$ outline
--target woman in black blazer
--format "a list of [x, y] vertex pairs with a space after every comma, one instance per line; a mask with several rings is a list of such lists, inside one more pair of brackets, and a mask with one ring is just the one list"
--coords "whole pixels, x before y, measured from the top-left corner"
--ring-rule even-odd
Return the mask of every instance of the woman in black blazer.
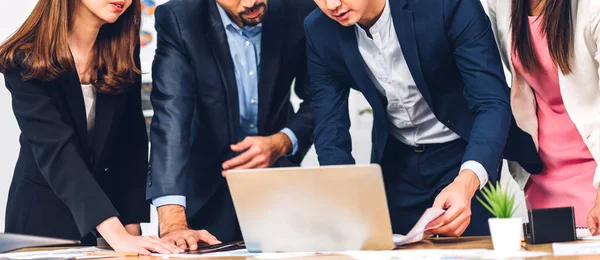
[[29, 17], [16, 33], [0, 47], [0, 70], [5, 76], [6, 85], [12, 96], [13, 110], [22, 133], [20, 137], [21, 148], [9, 194], [6, 217], [6, 232], [73, 239], [92, 244], [96, 242], [96, 236], [101, 235], [115, 250], [147, 254], [151, 251], [163, 253], [178, 253], [182, 251], [153, 237], [141, 237], [140, 222], [149, 220], [149, 205], [145, 198], [148, 146], [145, 124], [141, 109], [139, 55], [137, 50], [140, 16], [140, 0], [52, 0], [39, 2]]

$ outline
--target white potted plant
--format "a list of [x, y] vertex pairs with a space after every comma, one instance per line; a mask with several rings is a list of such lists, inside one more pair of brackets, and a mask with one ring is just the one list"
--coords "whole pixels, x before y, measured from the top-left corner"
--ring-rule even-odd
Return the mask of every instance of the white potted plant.
[[517, 207], [515, 207], [515, 197], [514, 193], [510, 193], [497, 182], [496, 185], [490, 184], [483, 188], [482, 193], [484, 199], [482, 199], [478, 196], [475, 198], [496, 218], [490, 218], [488, 222], [494, 250], [502, 252], [513, 251], [517, 251], [521, 249], [522, 233], [522, 218], [514, 218], [513, 215]]

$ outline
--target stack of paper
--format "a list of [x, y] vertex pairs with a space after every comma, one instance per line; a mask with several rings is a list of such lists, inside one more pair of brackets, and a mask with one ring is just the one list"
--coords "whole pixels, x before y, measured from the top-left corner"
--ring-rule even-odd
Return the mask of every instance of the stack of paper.
[[30, 252], [10, 253], [0, 254], [0, 259], [91, 259], [106, 258], [111, 256], [104, 256], [88, 255], [87, 252], [115, 252], [108, 250], [101, 249], [94, 247], [86, 247], [88, 248], [71, 249], [57, 250], [35, 251]]

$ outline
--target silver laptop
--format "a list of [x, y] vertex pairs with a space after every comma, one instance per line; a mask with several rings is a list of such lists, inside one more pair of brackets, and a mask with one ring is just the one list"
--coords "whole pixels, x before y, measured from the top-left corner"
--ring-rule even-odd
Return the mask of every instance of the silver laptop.
[[391, 225], [382, 177], [381, 168], [377, 165], [330, 166], [314, 168], [278, 168], [228, 171], [226, 177], [247, 249], [251, 252], [319, 252], [353, 250], [390, 250], [394, 248]]

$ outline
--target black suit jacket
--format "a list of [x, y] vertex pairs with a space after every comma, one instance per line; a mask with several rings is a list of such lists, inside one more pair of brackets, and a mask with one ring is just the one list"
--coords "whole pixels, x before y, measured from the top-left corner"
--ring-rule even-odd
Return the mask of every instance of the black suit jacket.
[[[147, 199], [168, 195], [185, 195], [187, 199], [187, 214], [190, 219], [215, 197], [215, 192], [226, 183], [221, 175], [223, 162], [235, 156], [229, 145], [239, 142], [240, 133], [238, 95], [233, 63], [224, 28], [215, 0], [173, 0], [157, 8], [155, 26], [158, 33], [157, 48], [153, 66], [153, 91], [151, 97], [154, 113], [151, 129], [151, 168]], [[303, 19], [315, 7], [313, 2], [308, 0], [270, 0], [263, 23], [260, 72], [258, 86], [259, 103], [258, 124], [258, 136], [272, 135], [287, 127], [293, 131], [299, 142], [299, 149], [294, 156], [280, 160], [279, 165], [298, 165], [312, 144], [313, 123], [310, 104], [305, 89], [307, 75]], [[295, 94], [305, 101], [300, 106], [299, 111], [295, 113], [290, 102], [290, 86], [295, 78]], [[220, 207], [227, 207], [231, 202], [222, 202]], [[196, 226], [193, 228], [204, 228], [207, 226]]]
[[95, 129], [92, 136], [94, 145], [89, 146], [84, 102], [77, 72], [64, 73], [58, 80], [50, 82], [32, 80], [24, 81], [17, 70], [5, 74], [6, 85], [12, 96], [12, 105], [21, 133], [20, 139], [21, 149], [10, 188], [6, 216], [6, 232], [46, 236], [78, 240], [83, 239], [95, 243], [92, 233], [97, 225], [113, 216], [119, 216], [123, 224], [149, 222], [149, 205], [145, 199], [148, 146], [145, 123], [141, 108], [141, 85], [139, 81], [122, 94], [112, 95], [97, 93]]

